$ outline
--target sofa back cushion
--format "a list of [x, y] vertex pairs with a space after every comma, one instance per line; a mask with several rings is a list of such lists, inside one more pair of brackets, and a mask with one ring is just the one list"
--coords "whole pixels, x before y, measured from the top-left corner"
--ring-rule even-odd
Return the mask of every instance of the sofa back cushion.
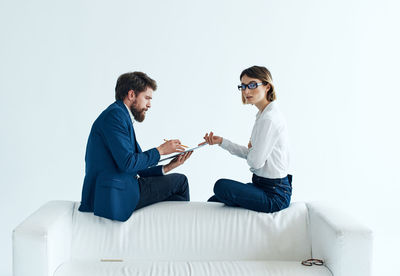
[[309, 235], [307, 206], [303, 203], [292, 203], [289, 208], [272, 214], [260, 213], [239, 208], [228, 207], [219, 203], [185, 202], [162, 202], [135, 211], [126, 222], [113, 221], [90, 214], [77, 211], [78, 204], [75, 204], [75, 210], [73, 214], [72, 259], [111, 259], [134, 260], [188, 260], [192, 261], [201, 260], [272, 260], [299, 261], [311, 257], [311, 244]]

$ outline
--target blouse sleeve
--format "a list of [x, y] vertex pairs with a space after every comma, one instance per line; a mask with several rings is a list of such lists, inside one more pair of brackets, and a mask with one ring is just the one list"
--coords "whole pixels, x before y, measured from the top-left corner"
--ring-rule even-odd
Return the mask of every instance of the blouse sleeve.
[[232, 142], [225, 138], [223, 138], [222, 142], [220, 145], [222, 148], [228, 151], [233, 155], [235, 155], [241, 158], [242, 158], [246, 159], [249, 152], [248, 148], [244, 146], [239, 145]]
[[262, 167], [268, 159], [279, 137], [279, 130], [277, 126], [269, 119], [265, 119], [259, 122], [254, 134], [251, 139], [252, 146], [249, 150], [247, 157], [247, 162], [250, 167], [254, 169], [258, 169]]

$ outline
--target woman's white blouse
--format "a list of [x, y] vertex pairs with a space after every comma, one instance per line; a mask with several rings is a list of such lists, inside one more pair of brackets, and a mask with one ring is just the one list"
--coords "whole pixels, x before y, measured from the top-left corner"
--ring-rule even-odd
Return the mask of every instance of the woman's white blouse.
[[234, 155], [246, 159], [251, 171], [258, 176], [268, 178], [282, 178], [288, 175], [289, 159], [288, 132], [286, 122], [275, 101], [267, 105], [267, 106], [262, 112], [258, 112], [256, 116], [256, 120], [252, 131], [250, 140], [252, 145], [253, 146], [249, 149], [245, 146], [238, 145], [224, 138], [220, 146]]

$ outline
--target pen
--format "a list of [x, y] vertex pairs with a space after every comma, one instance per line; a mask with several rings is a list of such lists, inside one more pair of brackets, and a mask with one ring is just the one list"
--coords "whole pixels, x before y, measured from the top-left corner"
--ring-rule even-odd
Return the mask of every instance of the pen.
[[[182, 147], [188, 148], [188, 146], [181, 144]], [[166, 139], [162, 139], [166, 142], [170, 141]]]

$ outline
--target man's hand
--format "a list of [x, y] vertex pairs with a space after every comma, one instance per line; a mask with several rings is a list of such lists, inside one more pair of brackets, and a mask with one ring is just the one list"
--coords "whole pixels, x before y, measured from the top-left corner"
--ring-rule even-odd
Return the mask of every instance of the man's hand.
[[176, 157], [168, 164], [164, 166], [164, 173], [166, 173], [177, 167], [181, 165], [192, 155], [193, 151], [189, 151], [191, 152], [187, 152]]
[[[223, 138], [219, 136], [214, 136], [213, 132], [208, 133], [210, 134], [206, 133], [204, 137], [203, 137], [209, 145], [220, 144], [222, 143]], [[205, 143], [206, 142], [199, 144], [200, 145]]]
[[251, 141], [249, 141], [248, 145], [248, 149], [250, 149], [252, 146]]
[[174, 140], [170, 140], [157, 147], [158, 152], [159, 150], [160, 155], [165, 155], [170, 154], [176, 152], [181, 152], [185, 151], [185, 148], [182, 146], [180, 141], [176, 139]]

